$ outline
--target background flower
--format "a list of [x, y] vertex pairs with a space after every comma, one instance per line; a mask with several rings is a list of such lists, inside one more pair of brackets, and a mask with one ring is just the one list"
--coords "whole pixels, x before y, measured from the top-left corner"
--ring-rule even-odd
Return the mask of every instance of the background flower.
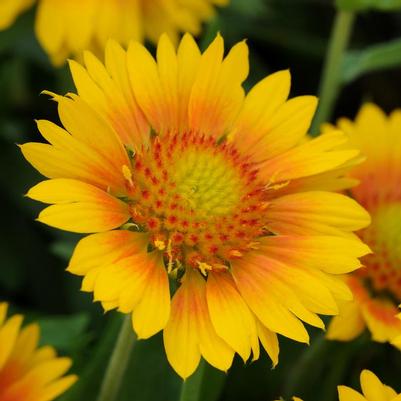
[[339, 386], [338, 389], [339, 397], [339, 401], [356, 401], [361, 400], [372, 401], [381, 400], [396, 401], [400, 398], [398, 394], [390, 387], [382, 383], [375, 374], [368, 370], [363, 370], [361, 373], [360, 379], [362, 391], [362, 395], [356, 391], [351, 388], [344, 386]]
[[[144, 41], [146, 39], [156, 43], [161, 33], [166, 32], [174, 42], [178, 41], [179, 33], [187, 31], [195, 35], [200, 33], [202, 23], [214, 15], [214, 5], [223, 6], [228, 4], [229, 0], [90, 0], [37, 0], [37, 13], [35, 27], [37, 37], [41, 45], [49, 55], [54, 64], [61, 65], [69, 56], [80, 57], [83, 50], [91, 50], [101, 55], [108, 39], [112, 38], [125, 45], [132, 39]], [[4, 29], [14, 22], [17, 16], [33, 4], [36, 0], [3, 0], [0, 5], [0, 29]]]
[[[343, 385], [338, 386], [338, 391], [339, 401], [377, 401], [381, 400], [386, 401], [397, 401], [400, 399], [399, 395], [390, 387], [382, 383], [378, 377], [375, 374], [368, 370], [363, 370], [361, 373], [360, 379], [362, 390], [362, 394], [351, 388]], [[303, 401], [297, 397], [293, 397], [292, 401]]]
[[372, 217], [372, 224], [358, 234], [372, 249], [374, 253], [363, 258], [364, 267], [350, 276], [347, 280], [354, 294], [354, 301], [342, 305], [341, 315], [333, 319], [328, 332], [328, 339], [350, 340], [360, 335], [366, 326], [371, 332], [373, 340], [381, 342], [390, 341], [401, 334], [401, 322], [396, 316], [401, 298], [401, 274], [399, 267], [401, 260], [401, 188], [399, 184], [401, 180], [401, 110], [393, 111], [388, 117], [374, 104], [366, 104], [361, 109], [354, 122], [344, 118], [338, 121], [338, 127], [348, 134], [353, 145], [359, 148], [366, 158], [365, 162], [353, 168], [350, 175], [361, 183], [350, 190], [352, 196], [368, 210]]
[[23, 317], [19, 314], [6, 319], [8, 305], [0, 302], [0, 401], [49, 401], [53, 400], [63, 393], [75, 383], [78, 378], [74, 375], [64, 376], [71, 366], [71, 360], [67, 358], [58, 358], [53, 348], [49, 346], [39, 347], [39, 326], [33, 323], [21, 329]]

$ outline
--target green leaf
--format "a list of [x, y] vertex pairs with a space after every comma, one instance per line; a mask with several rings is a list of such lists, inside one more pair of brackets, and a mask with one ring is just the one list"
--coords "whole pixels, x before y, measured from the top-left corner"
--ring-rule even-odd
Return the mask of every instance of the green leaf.
[[401, 38], [393, 41], [377, 45], [372, 46], [366, 49], [357, 51], [350, 51], [345, 56], [342, 68], [342, 79], [343, 83], [348, 83], [367, 73], [396, 67], [401, 65]]
[[347, 11], [358, 11], [370, 9], [376, 9], [384, 11], [390, 11], [395, 10], [401, 8], [401, 0], [336, 0], [336, 6], [340, 9]]
[[232, 0], [230, 4], [230, 9], [244, 16], [249, 17], [255, 17], [259, 15], [267, 9], [266, 5], [264, 0]]
[[[117, 337], [122, 318], [119, 314], [109, 316], [105, 329], [101, 332], [99, 340], [94, 348], [87, 349], [83, 353], [86, 364], [77, 371], [80, 380], [66, 393], [57, 401], [75, 401], [79, 400], [92, 401], [96, 400], [103, 376]], [[76, 366], [76, 361], [74, 361], [74, 369]]]
[[161, 333], [146, 340], [140, 340], [135, 344], [127, 371], [125, 375], [118, 401], [170, 401], [179, 399], [179, 393], [182, 381], [176, 373], [172, 369], [167, 360], [163, 344], [162, 334]]
[[62, 259], [68, 261], [70, 260], [75, 246], [77, 241], [69, 240], [63, 238], [63, 239], [53, 242], [50, 247], [51, 252]]
[[78, 314], [70, 316], [50, 317], [37, 320], [41, 329], [41, 345], [51, 345], [60, 350], [70, 352], [76, 348], [79, 342], [80, 343], [86, 339], [84, 334], [89, 322], [89, 317], [85, 314]]

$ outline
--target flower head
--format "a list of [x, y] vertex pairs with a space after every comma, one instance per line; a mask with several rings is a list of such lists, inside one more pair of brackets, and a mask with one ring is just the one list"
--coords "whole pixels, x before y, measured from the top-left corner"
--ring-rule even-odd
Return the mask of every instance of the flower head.
[[[327, 190], [344, 186], [343, 170], [360, 152], [343, 148], [347, 138], [337, 130], [306, 142], [306, 133], [316, 106], [315, 97], [303, 96], [287, 100], [290, 88], [289, 71], [278, 72], [262, 80], [245, 96], [242, 85], [248, 74], [248, 47], [242, 42], [233, 47], [224, 59], [223, 38], [218, 36], [202, 55], [191, 35], [185, 35], [176, 53], [167, 35], [158, 44], [156, 61], [140, 43], [132, 42], [126, 52], [113, 42], [108, 43], [105, 67], [90, 53], [85, 53], [85, 67], [71, 61], [71, 69], [78, 95], [55, 96], [64, 129], [48, 121], [38, 121], [39, 131], [50, 144], [29, 143], [22, 146], [23, 153], [29, 162], [48, 178], [30, 190], [27, 196], [52, 205], [41, 212], [38, 221], [61, 229], [83, 233], [93, 233], [78, 243], [69, 265], [69, 271], [84, 277], [82, 289], [89, 292], [108, 309], [118, 308], [121, 312], [132, 313], [134, 329], [140, 338], [148, 338], [162, 329], [168, 360], [182, 377], [187, 377], [195, 370], [202, 355], [212, 365], [222, 370], [229, 369], [235, 351], [246, 361], [252, 353], [255, 360], [259, 355], [259, 339], [276, 365], [278, 356], [277, 333], [307, 344], [309, 336], [301, 320], [319, 328], [325, 326], [317, 314], [337, 314], [337, 299], [350, 299], [349, 289], [334, 275], [358, 269], [358, 258], [368, 252], [368, 247], [349, 233], [367, 225], [370, 217], [357, 203], [345, 196]], [[170, 303], [169, 279], [179, 286]]]
[[51, 401], [63, 393], [76, 382], [77, 377], [73, 375], [63, 376], [71, 366], [71, 360], [67, 358], [57, 358], [54, 348], [47, 346], [38, 348], [39, 334], [39, 326], [33, 323], [21, 329], [23, 317], [19, 315], [15, 315], [6, 320], [7, 304], [0, 302], [0, 401]]
[[380, 400], [393, 401], [398, 401], [401, 394], [397, 394], [392, 388], [382, 383], [375, 374], [368, 370], [362, 370], [360, 377], [360, 381], [362, 390], [362, 394], [356, 391], [351, 388], [344, 386], [338, 386], [339, 401], [376, 401]]
[[[399, 401], [401, 394], [397, 394], [392, 388], [382, 383], [375, 374], [368, 370], [363, 370], [360, 375], [360, 379], [362, 390], [362, 394], [349, 387], [341, 385], [338, 388], [339, 401]], [[293, 396], [292, 401], [302, 401], [302, 399]]]
[[328, 332], [328, 338], [342, 340], [351, 340], [360, 334], [367, 326], [371, 332], [373, 340], [381, 342], [389, 341], [401, 333], [401, 322], [396, 318], [397, 306], [401, 301], [401, 272], [399, 268], [401, 259], [401, 111], [395, 111], [388, 117], [374, 104], [366, 104], [360, 111], [354, 122], [344, 119], [338, 121], [338, 126], [348, 134], [353, 145], [359, 148], [367, 161], [354, 167], [349, 174], [361, 183], [350, 190], [353, 197], [369, 211], [372, 217], [372, 224], [357, 234], [372, 248], [373, 254], [363, 257], [364, 268], [353, 273], [347, 279], [354, 294], [354, 301], [343, 304], [341, 315], [333, 319]]
[[161, 34], [166, 32], [174, 43], [178, 42], [180, 32], [186, 31], [197, 36], [200, 32], [202, 23], [212, 18], [215, 13], [215, 6], [226, 6], [230, 0], [105, 0], [1, 0], [0, 5], [0, 30], [6, 28], [13, 23], [16, 17], [36, 2], [37, 6], [37, 12], [35, 26], [36, 35], [41, 45], [49, 55], [53, 63], [57, 65], [64, 63], [68, 56], [80, 57], [83, 50], [89, 49], [98, 54], [103, 54], [106, 43], [109, 37], [126, 46], [130, 40], [149, 40], [156, 44]]

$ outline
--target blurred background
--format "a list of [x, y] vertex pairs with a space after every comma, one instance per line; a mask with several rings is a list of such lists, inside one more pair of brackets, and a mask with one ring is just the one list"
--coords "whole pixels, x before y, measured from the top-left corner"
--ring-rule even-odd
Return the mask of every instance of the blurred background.
[[[22, 157], [16, 144], [41, 140], [33, 119], [47, 119], [57, 121], [56, 105], [40, 92], [45, 89], [62, 94], [74, 90], [67, 67], [54, 69], [34, 37], [33, 31], [34, 9], [21, 16], [11, 28], [0, 33], [0, 218], [2, 239], [0, 243], [0, 298], [11, 302], [13, 311], [22, 311], [29, 320], [39, 320], [42, 330], [42, 343], [55, 345], [60, 352], [71, 355], [74, 360], [74, 369], [82, 378], [74, 388], [62, 397], [62, 401], [90, 401], [94, 400], [122, 318], [115, 313], [104, 314], [100, 306], [92, 302], [91, 295], [80, 292], [80, 279], [64, 271], [78, 236], [50, 229], [34, 221], [42, 206], [22, 196], [30, 187], [42, 179]], [[359, 388], [359, 374], [362, 368], [370, 368], [388, 384], [400, 391], [401, 354], [388, 345], [370, 343], [368, 333], [352, 343], [342, 344], [324, 341], [324, 333], [312, 330], [311, 346], [299, 345], [281, 338], [281, 354], [279, 366], [272, 371], [270, 361], [265, 353], [260, 360], [247, 366], [238, 358], [227, 375], [211, 370], [203, 388], [202, 401], [270, 401], [282, 396], [289, 400], [292, 395], [298, 395], [306, 401], [337, 401], [336, 385], [341, 383]], [[203, 49], [220, 30], [228, 48], [246, 37], [250, 49], [250, 77], [246, 83], [248, 87], [271, 72], [289, 68], [292, 74], [292, 95], [316, 94], [335, 11], [332, 0], [232, 0], [230, 6], [224, 9], [206, 26], [198, 41]], [[369, 10], [358, 14], [351, 40], [350, 48], [341, 70], [343, 88], [335, 109], [335, 116], [354, 116], [362, 102], [370, 99], [387, 111], [401, 106], [401, 11], [386, 12]], [[139, 341], [126, 378], [121, 401], [172, 401], [178, 398], [181, 380], [167, 364], [162, 344], [162, 336], [158, 335], [147, 341]]]

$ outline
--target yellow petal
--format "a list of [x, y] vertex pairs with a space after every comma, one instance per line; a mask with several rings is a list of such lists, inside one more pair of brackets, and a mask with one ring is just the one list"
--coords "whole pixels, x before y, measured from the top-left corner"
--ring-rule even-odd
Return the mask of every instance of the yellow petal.
[[363, 370], [360, 377], [361, 383], [361, 387], [364, 395], [368, 401], [388, 401], [387, 394], [385, 387], [380, 381], [375, 374], [368, 370]]
[[54, 227], [73, 232], [84, 233], [107, 231], [120, 226], [126, 222], [129, 218], [128, 206], [123, 202], [103, 191], [91, 185], [76, 180], [66, 179], [54, 179], [39, 183], [29, 191], [27, 195], [31, 198], [42, 202], [55, 204], [44, 209], [38, 217], [38, 221]]
[[401, 334], [401, 320], [396, 317], [398, 310], [392, 301], [385, 299], [373, 298], [366, 301], [368, 302], [361, 302], [361, 308], [362, 314], [367, 325], [372, 335], [373, 340], [380, 342], [385, 342], [390, 341]]
[[357, 302], [353, 301], [342, 304], [341, 303], [339, 315], [334, 317], [331, 321], [329, 325], [326, 337], [331, 340], [346, 341], [350, 341], [356, 338], [362, 333], [366, 326], [361, 313], [360, 308]]
[[237, 145], [244, 153], [255, 152], [256, 145], [265, 139], [270, 139], [271, 119], [279, 108], [286, 100], [289, 94], [290, 89], [291, 77], [288, 70], [284, 70], [275, 73], [268, 76], [256, 84], [249, 92], [246, 96], [243, 106], [239, 115], [235, 122], [233, 130], [230, 135], [235, 140]]
[[163, 333], [164, 343], [168, 361], [176, 372], [185, 379], [194, 373], [200, 361], [201, 356], [199, 345], [198, 323], [194, 313], [199, 313], [195, 305], [196, 295], [192, 293], [190, 285], [185, 277], [180, 287], [176, 292], [172, 300], [170, 318]]
[[193, 373], [197, 367], [199, 363], [201, 355], [213, 366], [221, 370], [226, 371], [231, 365], [234, 354], [234, 352], [216, 333], [211, 322], [208, 310], [206, 296], [206, 285], [204, 280], [198, 272], [188, 270], [179, 289], [177, 291], [173, 298], [170, 319], [164, 331], [164, 342], [168, 360], [176, 372], [185, 379]]
[[166, 109], [165, 113], [168, 118], [166, 125], [175, 133], [179, 127], [179, 113], [178, 104], [179, 100], [178, 87], [178, 62], [176, 52], [173, 45], [167, 35], [168, 34], [162, 34], [159, 41], [157, 49], [157, 64], [164, 101]]
[[2, 0], [0, 7], [0, 30], [6, 29], [12, 24], [13, 24], [18, 15], [23, 12], [27, 9], [33, 4], [35, 0]]
[[266, 262], [257, 259], [248, 257], [246, 261], [239, 260], [232, 263], [232, 273], [238, 288], [243, 298], [250, 308], [262, 323], [264, 325], [272, 331], [288, 337], [300, 342], [308, 343], [309, 339], [308, 333], [303, 325], [288, 309], [288, 307], [283, 305], [283, 297], [277, 299], [275, 295], [270, 292], [274, 289], [274, 285], [269, 286], [269, 275], [262, 270]]
[[341, 194], [319, 191], [309, 191], [283, 196], [272, 200], [266, 212], [269, 220], [268, 225], [269, 229], [277, 234], [286, 235], [343, 235], [344, 232], [352, 232], [368, 226], [370, 222], [369, 214], [355, 201], [349, 197]]
[[72, 256], [67, 270], [78, 275], [84, 275], [94, 268], [103, 265], [109, 264], [136, 254], [145, 249], [148, 242], [148, 237], [146, 234], [138, 233], [126, 230], [116, 230], [111, 232], [92, 234], [80, 240], [77, 245]]
[[149, 255], [148, 270], [144, 291], [140, 300], [133, 312], [133, 325], [134, 329], [137, 334], [139, 339], [146, 339], [160, 331], [165, 327], [170, 315], [170, 295], [168, 278], [162, 256], [159, 252], [155, 252]]
[[219, 137], [225, 134], [232, 124], [242, 105], [244, 97], [244, 92], [242, 87], [242, 83], [248, 75], [248, 49], [246, 44], [242, 42], [234, 46], [223, 61], [224, 46], [222, 37], [219, 34], [203, 54], [200, 61], [198, 72], [193, 85], [189, 105], [189, 128], [195, 131], [208, 135]]
[[42, 174], [49, 178], [70, 178], [79, 179], [104, 189], [110, 189], [118, 193], [125, 191], [125, 181], [122, 171], [122, 165], [118, 166], [107, 158], [88, 145], [79, 141], [73, 137], [64, 130], [51, 122], [41, 120], [37, 122], [40, 131], [44, 138], [50, 142], [53, 146], [40, 143], [29, 143], [21, 145], [21, 149], [26, 159]]
[[298, 266], [318, 269], [333, 274], [341, 274], [350, 272], [360, 267], [361, 264], [358, 258], [370, 253], [370, 249], [358, 239], [353, 237], [311, 236], [271, 236], [263, 238], [262, 243], [263, 251], [280, 261]]
[[144, 46], [136, 42], [131, 42], [127, 54], [127, 66], [132, 88], [139, 105], [143, 111], [154, 130], [161, 134], [165, 133], [169, 128], [169, 123], [168, 108], [166, 105], [166, 101], [160, 79], [157, 65], [153, 57]]
[[6, 322], [0, 329], [0, 344], [2, 345], [0, 349], [0, 368], [3, 367], [12, 352], [15, 345], [17, 341], [19, 332], [23, 319], [22, 315], [15, 315], [6, 321]]
[[279, 352], [279, 344], [277, 334], [273, 332], [266, 327], [257, 319], [256, 320], [258, 335], [263, 346], [263, 347], [269, 356], [272, 361], [274, 368], [278, 364]]
[[260, 175], [266, 182], [279, 182], [301, 178], [310, 176], [334, 169], [340, 166], [359, 155], [359, 150], [349, 149], [337, 149], [348, 142], [348, 137], [340, 131], [333, 130], [320, 136], [264, 162], [261, 166]]
[[22, 329], [20, 332], [13, 351], [10, 358], [17, 361], [22, 364], [26, 363], [32, 356], [34, 352], [38, 345], [40, 332], [39, 326], [36, 324], [31, 324]]
[[58, 102], [58, 110], [61, 122], [65, 128], [73, 137], [94, 149], [120, 171], [123, 165], [129, 165], [129, 161], [127, 153], [117, 134], [109, 123], [92, 107], [77, 95], [69, 95], [72, 97], [65, 97], [59, 96], [54, 99]]
[[7, 303], [3, 302], [1, 302], [0, 305], [0, 329], [1, 327], [5, 321], [7, 315], [8, 305]]
[[185, 34], [181, 41], [177, 51], [178, 69], [178, 99], [179, 129], [181, 132], [189, 128], [188, 115], [188, 106], [193, 84], [198, 70], [201, 54], [195, 41], [191, 35]]
[[344, 386], [338, 386], [339, 401], [368, 401], [361, 394], [354, 390], [348, 387]]
[[38, 401], [51, 401], [53, 400], [66, 391], [76, 383], [78, 379], [78, 377], [74, 375], [69, 375], [53, 382], [45, 387]]
[[249, 357], [252, 345], [252, 339], [257, 337], [255, 321], [248, 307], [236, 289], [235, 284], [228, 273], [215, 273], [211, 272], [208, 276], [206, 288], [207, 294], [207, 300], [210, 317], [217, 334], [232, 348], [240, 355], [245, 363]]
[[50, 54], [55, 54], [59, 52], [64, 43], [64, 39], [67, 27], [66, 27], [58, 6], [53, 0], [43, 0], [39, 2], [38, 7], [35, 26], [35, 32], [38, 39], [43, 48]]

